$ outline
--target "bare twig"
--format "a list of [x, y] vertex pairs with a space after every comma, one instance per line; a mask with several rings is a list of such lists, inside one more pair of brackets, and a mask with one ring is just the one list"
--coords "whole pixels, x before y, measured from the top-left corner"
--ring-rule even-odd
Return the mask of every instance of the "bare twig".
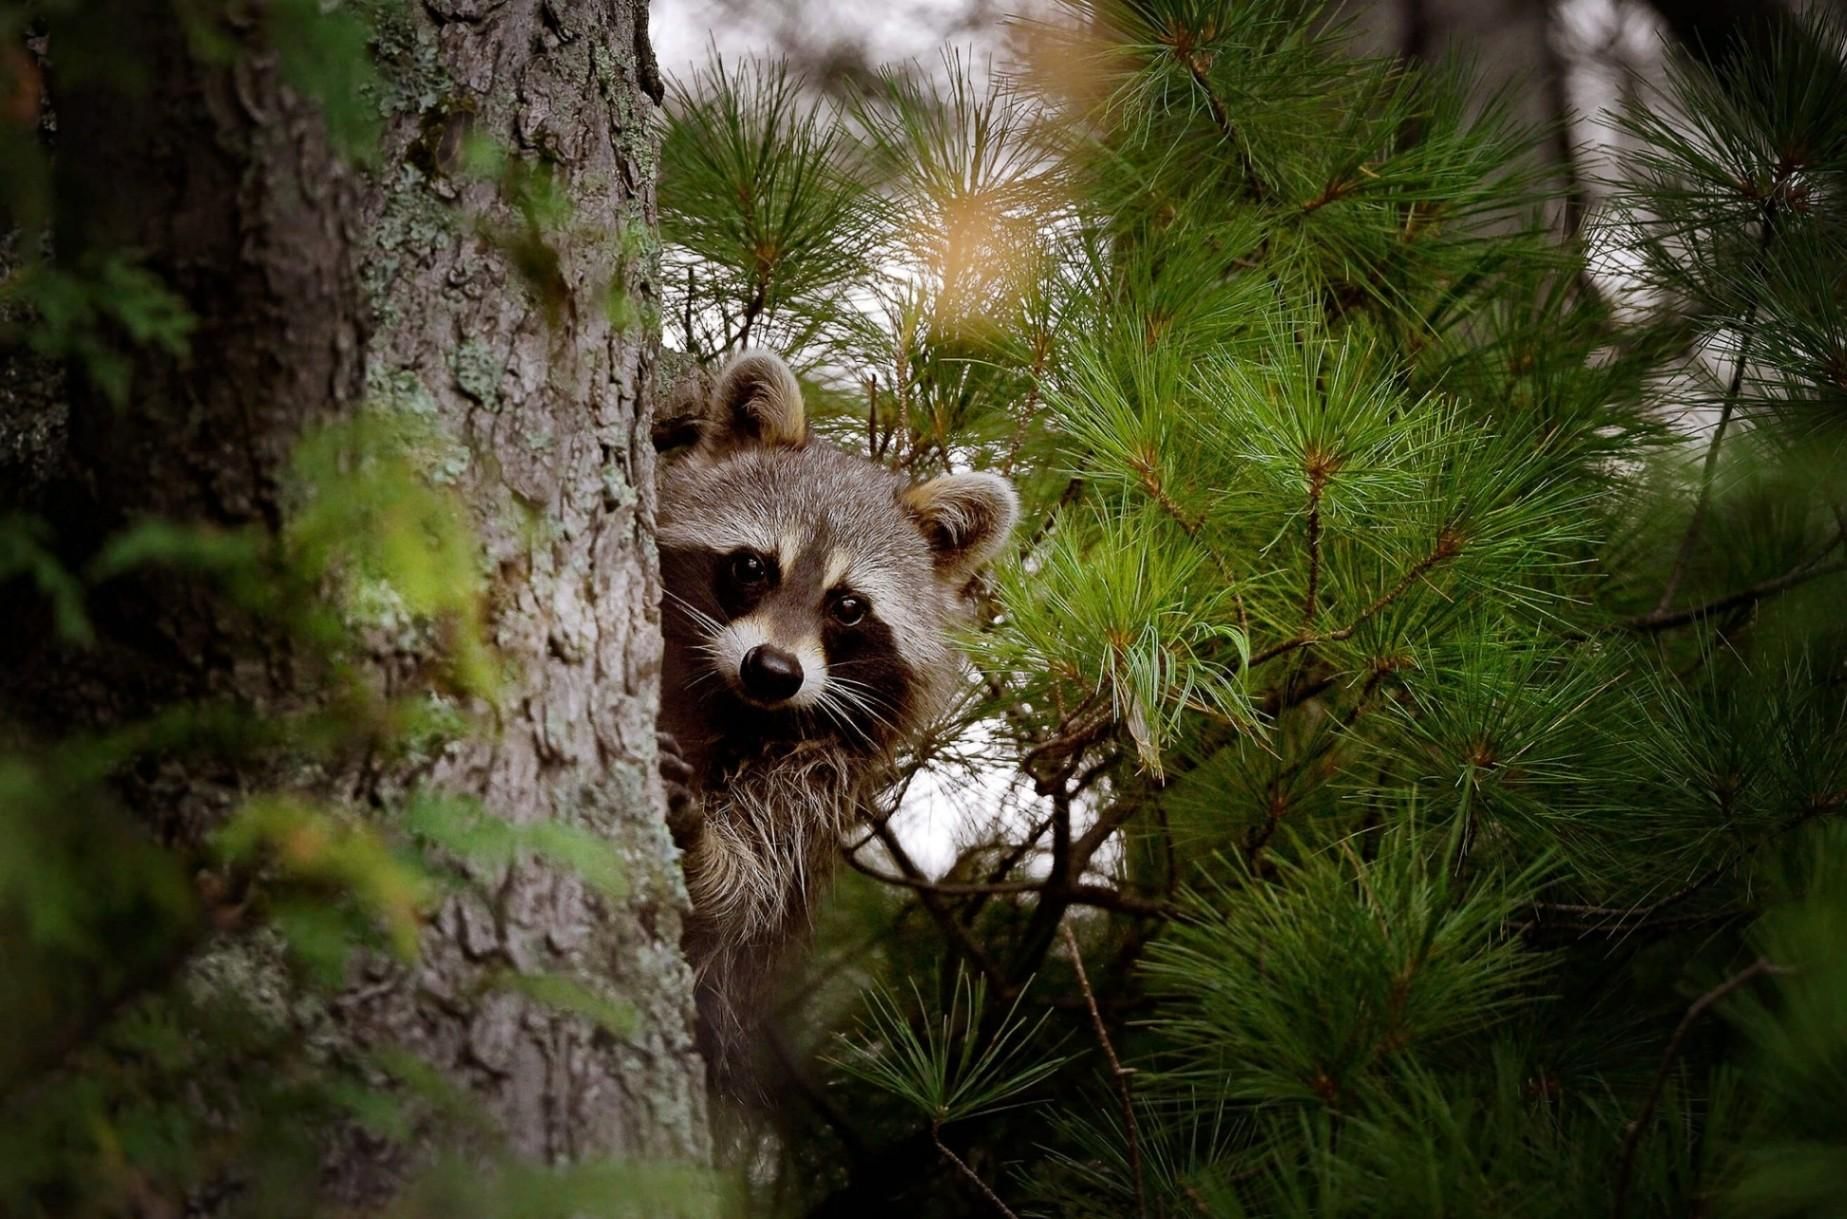
[[1022, 550], [1029, 553], [1037, 549], [1038, 545], [1049, 535], [1056, 522], [1058, 515], [1075, 503], [1081, 494], [1085, 485], [1083, 475], [1079, 473], [1071, 476], [1059, 497], [1035, 530]]
[[1652, 1085], [1638, 1116], [1627, 1128], [1619, 1162], [1612, 1209], [1613, 1219], [1623, 1219], [1637, 1151], [1642, 1137], [1653, 1118], [1681, 1047], [1694, 1024], [1711, 1007], [1760, 976], [1785, 974], [1792, 971], [1760, 956], [1746, 968], [1715, 986], [1693, 1002], [1675, 1029], [1665, 1049]]
[[1231, 120], [1227, 108], [1208, 78], [1206, 71], [1209, 61], [1196, 52], [1181, 55], [1190, 76], [1205, 98], [1212, 121], [1224, 139], [1232, 145], [1247, 200], [1260, 203], [1268, 198], [1269, 192], [1258, 171], [1241, 134]]
[[1742, 607], [1747, 607], [1813, 580], [1847, 571], [1847, 559], [1833, 563], [1817, 565], [1813, 561], [1775, 578], [1696, 606], [1670, 611], [1659, 609], [1626, 620], [1621, 624], [1628, 629], [1651, 633], [1686, 625], [1715, 614]]
[[1753, 261], [1750, 298], [1743, 316], [1738, 351], [1730, 380], [1703, 463], [1700, 487], [1693, 513], [1655, 610], [1656, 614], [1665, 614], [1678, 592], [1698, 543], [1709, 507], [1720, 448], [1741, 393], [1754, 337], [1759, 306], [1756, 279], [1766, 260], [1774, 237], [1776, 216], [1773, 187], [1772, 194], [1763, 204], [1759, 245]]
[[1344, 627], [1325, 633], [1302, 633], [1272, 645], [1254, 654], [1248, 665], [1252, 668], [1284, 654], [1321, 643], [1342, 641], [1352, 636], [1362, 625], [1401, 597], [1420, 579], [1438, 565], [1462, 551], [1462, 539], [1452, 531], [1447, 529], [1441, 533], [1433, 550], [1409, 569], [1392, 588], [1379, 596]]
[[1093, 1025], [1117, 1087], [1125, 1125], [1126, 1148], [1133, 1181], [1138, 1215], [1146, 1219], [1147, 1209], [1138, 1128], [1134, 1112], [1133, 1095], [1129, 1078], [1133, 1071], [1123, 1066], [1115, 1051], [1086, 972], [1081, 953], [1074, 934], [1067, 923], [1061, 923], [1060, 930], [1091, 1017]]
[[1307, 582], [1303, 618], [1303, 634], [1310, 632], [1317, 615], [1321, 560], [1321, 524], [1320, 505], [1323, 482], [1317, 478], [1311, 478], [1306, 520]]
[[[916, 889], [920, 903], [970, 963], [975, 966], [995, 989], [997, 995], [1009, 1001], [1018, 993], [1016, 988], [1010, 985], [994, 961], [955, 916], [939, 895], [926, 888]], [[927, 879], [883, 819], [872, 821], [873, 830], [905, 877], [914, 881]], [[849, 862], [858, 866], [849, 854]]]
[[877, 417], [877, 374], [868, 374], [864, 379], [867, 400], [868, 456], [875, 461], [882, 457]]
[[[1542, 28], [1539, 48], [1542, 66], [1541, 79], [1550, 117], [1549, 154], [1562, 180], [1561, 205], [1562, 235], [1567, 242], [1575, 242], [1579, 238], [1588, 206], [1583, 179], [1578, 169], [1576, 149], [1572, 142], [1572, 110], [1567, 87], [1567, 68], [1558, 43], [1562, 18], [1554, 5], [1541, 10]], [[1580, 272], [1577, 282], [1580, 289], [1594, 291], [1587, 276]]]
[[932, 1121], [931, 1137], [938, 1151], [957, 1168], [1001, 1214], [1009, 1219], [1019, 1219], [1016, 1215], [965, 1161], [949, 1148], [941, 1139], [941, 1121]]
[[1126, 914], [1165, 917], [1172, 913], [1165, 904], [1138, 897], [1104, 885], [1081, 884], [1059, 887], [1049, 881], [947, 882], [887, 873], [867, 864], [848, 852], [845, 859], [853, 869], [880, 883], [947, 897], [987, 897], [1045, 893], [1049, 889], [1058, 888], [1060, 895], [1071, 904], [1091, 906]]
[[1000, 467], [1001, 474], [1010, 476], [1013, 472], [1031, 425], [1036, 416], [1040, 403], [1040, 386], [1050, 348], [1049, 336], [1042, 332], [1034, 336], [1034, 359], [1031, 368], [1031, 384], [1007, 453]]

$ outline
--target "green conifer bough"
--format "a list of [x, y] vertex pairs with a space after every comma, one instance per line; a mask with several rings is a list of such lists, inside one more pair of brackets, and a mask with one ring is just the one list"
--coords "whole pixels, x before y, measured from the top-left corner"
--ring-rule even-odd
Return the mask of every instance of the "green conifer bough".
[[[1723, 58], [1727, 78], [1684, 56], [1622, 116], [1626, 152], [1603, 160], [1604, 198], [1581, 237], [1547, 229], [1542, 139], [1465, 70], [1357, 56], [1336, 12], [1287, 0], [1062, 3], [1014, 24], [1015, 69], [950, 59], [895, 70], [841, 102], [816, 101], [780, 68], [716, 65], [672, 95], [662, 189], [670, 341], [709, 361], [745, 343], [779, 345], [807, 370], [835, 436], [905, 470], [994, 467], [1024, 482], [1030, 504], [1016, 559], [996, 580], [968, 699], [906, 766], [971, 811], [948, 875], [930, 880], [875, 807], [805, 978], [792, 982], [782, 1047], [795, 1103], [780, 1108], [781, 1163], [760, 1190], [761, 1213], [1106, 1216], [1847, 1215], [1847, 990], [1836, 961], [1847, 771], [1847, 327], [1847, 114], [1838, 23], [1804, 18]], [[964, 1114], [931, 1106], [957, 1056], [997, 1066], [980, 1083], [1009, 1106]], [[985, 1010], [961, 1002], [972, 977], [991, 999]]]

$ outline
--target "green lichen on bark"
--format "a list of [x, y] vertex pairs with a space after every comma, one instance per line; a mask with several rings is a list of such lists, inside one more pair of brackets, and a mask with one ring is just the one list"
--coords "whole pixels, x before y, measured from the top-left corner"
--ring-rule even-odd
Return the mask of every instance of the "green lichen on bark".
[[451, 359], [451, 367], [457, 388], [470, 399], [490, 411], [499, 407], [499, 387], [506, 370], [505, 360], [482, 343], [472, 339], [459, 343]]
[[384, 202], [367, 235], [371, 248], [359, 264], [360, 280], [378, 324], [390, 327], [399, 320], [398, 305], [392, 289], [401, 274], [419, 267], [456, 238], [458, 227], [450, 207], [429, 192], [427, 174], [412, 164], [403, 164], [377, 184]]
[[440, 50], [430, 29], [412, 17], [408, 4], [393, 0], [359, 0], [357, 6], [372, 28], [372, 50], [380, 84], [375, 92], [379, 115], [388, 120], [402, 113], [421, 113], [435, 108], [453, 87], [453, 79], [442, 63]]
[[399, 432], [409, 456], [431, 482], [440, 486], [454, 486], [466, 475], [472, 464], [471, 453], [467, 445], [449, 435], [442, 426], [440, 405], [433, 393], [413, 368], [384, 369], [374, 362], [367, 369], [367, 401], [374, 410], [401, 416], [405, 425]]

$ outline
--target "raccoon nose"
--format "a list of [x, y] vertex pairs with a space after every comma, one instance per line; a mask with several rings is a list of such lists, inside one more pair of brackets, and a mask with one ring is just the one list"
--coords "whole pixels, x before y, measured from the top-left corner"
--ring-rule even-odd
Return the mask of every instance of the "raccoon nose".
[[759, 645], [750, 649], [743, 657], [740, 667], [740, 677], [747, 694], [766, 702], [780, 702], [792, 696], [801, 688], [804, 678], [802, 666], [794, 655], [768, 645]]

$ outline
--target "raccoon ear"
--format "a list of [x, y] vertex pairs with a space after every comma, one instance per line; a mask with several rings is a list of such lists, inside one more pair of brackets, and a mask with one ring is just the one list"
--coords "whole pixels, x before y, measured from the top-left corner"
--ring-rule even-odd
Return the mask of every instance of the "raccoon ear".
[[719, 374], [713, 392], [708, 426], [703, 432], [701, 445], [709, 451], [721, 452], [756, 444], [800, 447], [808, 438], [800, 386], [784, 360], [771, 352], [758, 350], [740, 353]]
[[933, 553], [939, 577], [956, 582], [965, 581], [1002, 548], [1019, 515], [1017, 495], [1007, 480], [993, 473], [973, 472], [946, 475], [907, 488], [899, 495], [902, 505], [920, 528]]

